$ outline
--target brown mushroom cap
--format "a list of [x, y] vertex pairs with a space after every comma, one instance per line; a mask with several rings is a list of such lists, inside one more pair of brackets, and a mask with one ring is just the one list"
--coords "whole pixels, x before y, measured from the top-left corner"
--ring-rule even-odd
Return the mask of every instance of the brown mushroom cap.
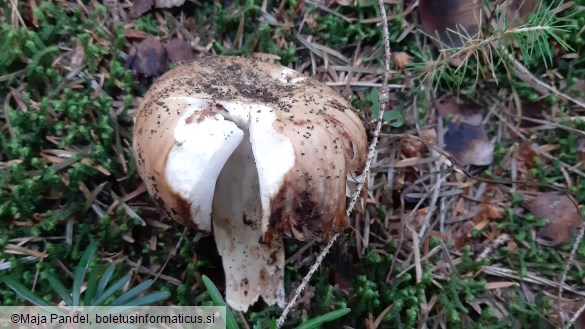
[[[327, 86], [281, 66], [237, 57], [204, 57], [185, 65], [177, 67], [159, 78], [145, 96], [136, 116], [134, 145], [140, 172], [155, 199], [161, 200], [172, 217], [186, 225], [194, 226], [189, 201], [177, 195], [163, 175], [170, 150], [176, 143], [172, 131], [189, 108], [183, 98], [206, 100], [208, 107], [202, 113], [206, 116], [229, 114], [225, 104], [261, 104], [267, 106], [263, 111], [273, 112], [276, 118], [272, 124], [275, 130], [291, 141], [294, 149], [294, 165], [286, 174], [278, 191], [270, 196], [270, 212], [265, 221], [265, 238], [269, 241], [275, 232], [283, 232], [303, 240], [341, 230], [348, 226], [345, 211], [346, 176], [351, 173], [359, 174], [365, 162], [367, 143], [363, 124], [349, 103]], [[278, 162], [279, 149], [263, 156]]]
[[175, 68], [158, 79], [145, 96], [135, 118], [134, 149], [139, 171], [153, 197], [161, 202], [172, 217], [182, 223], [207, 232], [213, 230], [226, 274], [226, 300], [233, 308], [244, 311], [261, 296], [269, 304], [284, 304], [283, 270], [284, 264], [283, 235], [303, 240], [321, 236], [326, 238], [350, 225], [345, 215], [346, 177], [360, 174], [365, 162], [367, 143], [365, 130], [359, 116], [347, 101], [325, 85], [282, 66], [235, 57], [202, 57], [188, 64]]

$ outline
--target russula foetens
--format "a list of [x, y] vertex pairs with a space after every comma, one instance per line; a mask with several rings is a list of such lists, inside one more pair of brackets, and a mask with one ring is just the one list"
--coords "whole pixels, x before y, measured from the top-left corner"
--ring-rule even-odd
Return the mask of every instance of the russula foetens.
[[347, 176], [359, 176], [365, 163], [367, 144], [365, 129], [359, 117], [349, 103], [327, 86], [286, 67], [235, 57], [215, 57], [204, 57], [169, 71], [155, 82], [145, 96], [135, 117], [134, 150], [139, 172], [153, 198], [162, 203], [171, 217], [200, 231], [213, 232], [222, 261], [226, 277], [226, 300], [233, 309], [245, 311], [261, 296], [267, 304], [284, 305], [283, 273], [284, 269], [283, 236], [303, 240], [330, 235], [347, 227], [349, 223], [345, 213]]

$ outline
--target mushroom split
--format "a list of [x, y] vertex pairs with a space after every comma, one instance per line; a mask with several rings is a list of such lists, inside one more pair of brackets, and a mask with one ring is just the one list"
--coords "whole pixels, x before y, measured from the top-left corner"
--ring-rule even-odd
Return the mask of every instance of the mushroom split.
[[174, 219], [200, 231], [213, 232], [222, 261], [226, 277], [226, 300], [233, 309], [245, 311], [261, 296], [268, 304], [284, 305], [284, 260], [283, 237], [293, 237], [300, 240], [329, 236], [349, 226], [345, 213], [346, 193], [346, 178], [360, 174], [365, 163], [367, 144], [365, 129], [358, 115], [348, 102], [325, 85], [286, 67], [235, 57], [203, 57], [191, 63], [177, 67], [159, 78], [147, 93], [135, 117], [134, 149], [139, 171], [151, 195], [160, 202]]

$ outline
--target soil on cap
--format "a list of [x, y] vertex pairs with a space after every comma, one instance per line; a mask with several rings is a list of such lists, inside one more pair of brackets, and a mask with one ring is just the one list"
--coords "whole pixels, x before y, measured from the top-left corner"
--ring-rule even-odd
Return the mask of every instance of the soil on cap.
[[[188, 64], [184, 67], [187, 71], [189, 66], [194, 65], [198, 67], [195, 75], [182, 74], [178, 71], [171, 71], [160, 80], [179, 79], [178, 84], [174, 82], [172, 87], [165, 87], [157, 91], [161, 96], [176, 92], [176, 88], [184, 89], [184, 93], [191, 96], [195, 93], [206, 93], [216, 100], [231, 100], [239, 97], [270, 104], [276, 104], [276, 108], [286, 111], [291, 105], [281, 100], [294, 97], [294, 90], [299, 84], [293, 85], [282, 84], [267, 72], [266, 63], [250, 61], [233, 57], [219, 57], [211, 56], [200, 59], [195, 63]], [[311, 83], [309, 78], [301, 83]]]

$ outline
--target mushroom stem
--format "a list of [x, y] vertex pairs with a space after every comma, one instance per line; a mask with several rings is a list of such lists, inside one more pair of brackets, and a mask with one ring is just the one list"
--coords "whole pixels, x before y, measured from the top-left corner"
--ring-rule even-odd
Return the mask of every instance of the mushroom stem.
[[[240, 311], [245, 311], [261, 296], [268, 305], [278, 304], [281, 308], [284, 304], [283, 272], [285, 259], [282, 237], [278, 236], [268, 243], [261, 243], [262, 229], [261, 221], [262, 213], [258, 172], [249, 138], [244, 138], [226, 163], [218, 177], [213, 204], [213, 226], [216, 243], [223, 262], [226, 275], [226, 300], [231, 307]], [[247, 129], [243, 129], [245, 134], [249, 136]]]

